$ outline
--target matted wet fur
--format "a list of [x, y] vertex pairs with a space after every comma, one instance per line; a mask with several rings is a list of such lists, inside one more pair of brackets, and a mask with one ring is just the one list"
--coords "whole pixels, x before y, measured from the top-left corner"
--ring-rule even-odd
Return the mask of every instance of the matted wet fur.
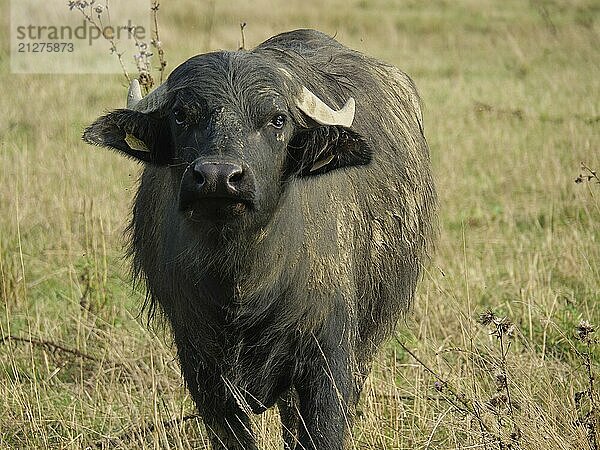
[[[342, 450], [349, 437], [355, 406], [377, 349], [412, 303], [416, 285], [434, 236], [436, 199], [418, 94], [412, 82], [402, 71], [349, 49], [324, 34], [310, 30], [298, 30], [273, 37], [251, 51], [219, 52], [196, 56], [175, 69], [166, 82], [166, 95], [153, 111], [116, 110], [93, 123], [84, 134], [85, 141], [110, 147], [146, 162], [130, 225], [134, 274], [146, 283], [151, 310], [161, 312], [171, 326], [185, 381], [210, 434], [213, 449], [257, 449], [247, 416], [279, 404], [287, 449]], [[183, 180], [199, 161], [214, 164], [235, 164], [252, 176], [247, 201], [224, 205], [216, 198], [188, 208], [179, 204]], [[335, 110], [341, 108], [351, 96], [356, 102], [356, 112], [351, 127], [319, 124], [300, 109], [296, 100], [304, 86]], [[130, 148], [124, 138], [129, 132], [144, 143], [148, 151]]]

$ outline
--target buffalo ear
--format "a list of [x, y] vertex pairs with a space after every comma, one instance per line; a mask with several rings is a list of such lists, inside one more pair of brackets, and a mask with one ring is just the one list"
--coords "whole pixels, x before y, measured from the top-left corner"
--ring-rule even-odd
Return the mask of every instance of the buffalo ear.
[[99, 118], [85, 129], [82, 138], [87, 143], [111, 148], [139, 161], [161, 165], [169, 164], [173, 158], [171, 136], [168, 124], [152, 113], [148, 114], [128, 109], [119, 109]]
[[302, 129], [294, 136], [288, 145], [289, 161], [288, 172], [302, 176], [309, 176], [322, 174], [339, 168], [369, 164], [372, 158], [372, 150], [364, 139], [351, 129], [339, 126], [319, 126], [314, 128]]

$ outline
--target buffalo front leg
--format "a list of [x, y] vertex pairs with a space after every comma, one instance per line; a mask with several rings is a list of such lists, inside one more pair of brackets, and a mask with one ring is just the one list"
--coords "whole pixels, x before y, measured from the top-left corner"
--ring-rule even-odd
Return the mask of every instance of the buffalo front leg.
[[247, 415], [238, 413], [233, 411], [226, 415], [218, 418], [203, 415], [203, 419], [206, 429], [209, 434], [212, 450], [258, 450], [255, 440], [252, 434], [250, 422]]
[[192, 361], [179, 355], [186, 384], [202, 418], [213, 450], [258, 450], [251, 426], [248, 414], [239, 407], [230, 389], [226, 384], [218, 370], [212, 367]]
[[326, 358], [323, 354], [321, 358], [317, 357], [306, 370], [305, 374], [296, 386], [299, 397], [300, 427], [298, 448], [308, 450], [343, 450], [351, 431], [354, 409], [354, 387], [352, 382], [351, 371], [346, 358]]

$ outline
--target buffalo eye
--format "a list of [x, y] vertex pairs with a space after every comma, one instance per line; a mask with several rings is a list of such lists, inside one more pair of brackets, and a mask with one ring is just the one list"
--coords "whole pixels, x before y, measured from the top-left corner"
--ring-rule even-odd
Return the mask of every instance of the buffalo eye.
[[279, 130], [282, 129], [286, 122], [286, 117], [281, 114], [277, 114], [279, 115], [275, 115], [271, 120], [270, 123], [274, 128]]
[[179, 108], [173, 110], [173, 112], [176, 124], [178, 125], [182, 125], [185, 123], [186, 119], [186, 113], [183, 109]]

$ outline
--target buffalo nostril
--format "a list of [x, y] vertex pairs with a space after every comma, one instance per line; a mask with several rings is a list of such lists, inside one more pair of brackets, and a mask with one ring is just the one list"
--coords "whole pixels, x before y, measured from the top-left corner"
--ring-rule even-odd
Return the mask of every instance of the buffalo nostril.
[[243, 175], [243, 171], [241, 168], [239, 169], [236, 168], [235, 171], [230, 174], [228, 178], [228, 183], [231, 184], [236, 184], [242, 181]]
[[194, 181], [199, 187], [203, 186], [206, 181], [205, 175], [204, 174], [199, 167], [195, 167], [192, 172]]

